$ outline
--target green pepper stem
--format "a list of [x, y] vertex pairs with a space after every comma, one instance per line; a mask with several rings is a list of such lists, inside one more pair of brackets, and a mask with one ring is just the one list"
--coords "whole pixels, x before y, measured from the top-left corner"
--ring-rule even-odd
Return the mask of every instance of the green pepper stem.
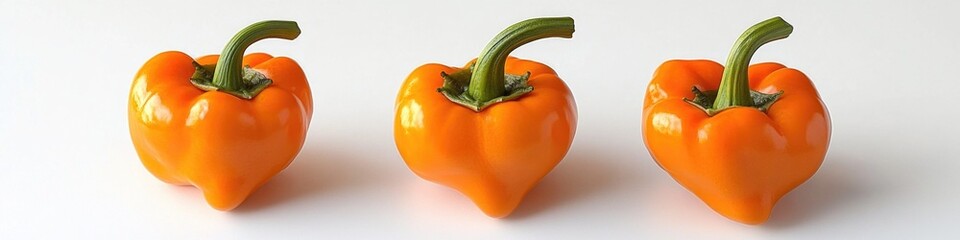
[[511, 52], [520, 46], [539, 39], [554, 37], [572, 38], [574, 30], [574, 20], [569, 17], [556, 17], [554, 18], [537, 18], [525, 20], [510, 26], [493, 38], [484, 49], [475, 63], [468, 88], [468, 93], [481, 103], [505, 95], [505, 62]]
[[722, 77], [716, 100], [713, 105], [713, 109], [723, 109], [735, 106], [749, 106], [753, 107], [755, 103], [751, 97], [748, 79], [748, 70], [750, 61], [755, 52], [763, 45], [772, 41], [782, 39], [787, 37], [793, 32], [793, 27], [780, 17], [775, 17], [759, 23], [747, 29], [739, 38], [736, 42], [728, 57]]
[[268, 38], [278, 38], [292, 40], [299, 36], [301, 32], [296, 22], [290, 21], [262, 21], [253, 24], [239, 31], [228, 43], [222, 52], [216, 65], [213, 76], [212, 83], [216, 86], [221, 89], [232, 91], [237, 91], [244, 87], [243, 79], [242, 64], [243, 55], [246, 49], [252, 44], [260, 40]]

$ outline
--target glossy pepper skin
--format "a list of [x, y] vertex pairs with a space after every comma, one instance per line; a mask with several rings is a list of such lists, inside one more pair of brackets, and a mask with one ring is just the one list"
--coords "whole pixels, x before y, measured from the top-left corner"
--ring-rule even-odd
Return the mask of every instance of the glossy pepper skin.
[[436, 64], [426, 64], [414, 70], [402, 85], [397, 99], [395, 125], [395, 138], [398, 150], [410, 169], [424, 179], [454, 188], [471, 198], [474, 203], [490, 217], [503, 217], [509, 215], [533, 187], [561, 161], [572, 143], [576, 127], [576, 107], [572, 94], [565, 84], [550, 67], [534, 61], [511, 58], [506, 62], [506, 73], [520, 75], [530, 71], [529, 83], [536, 90], [517, 100], [499, 103], [479, 113], [451, 102], [436, 91], [443, 83], [440, 72], [457, 72], [457, 68]]
[[[249, 54], [242, 58], [242, 65], [248, 66], [272, 80], [271, 84], [249, 100], [221, 91], [205, 91], [191, 84], [191, 77], [195, 72], [194, 59], [181, 52], [171, 51], [158, 54], [144, 64], [134, 79], [129, 97], [128, 118], [131, 137], [136, 150], [144, 166], [158, 179], [174, 185], [193, 185], [200, 189], [211, 207], [225, 211], [237, 207], [254, 191], [290, 164], [302, 147], [312, 115], [312, 96], [303, 71], [294, 60], [284, 57], [275, 57], [262, 53]], [[195, 60], [202, 65], [218, 63], [219, 55], [210, 55]]]
[[[394, 136], [399, 153], [412, 171], [421, 178], [453, 188], [470, 198], [486, 215], [498, 218], [507, 216], [518, 206], [526, 194], [563, 159], [574, 138], [577, 116], [575, 102], [570, 90], [551, 67], [537, 62], [509, 57], [501, 52], [501, 59], [491, 61], [500, 63], [485, 70], [504, 70], [492, 76], [507, 74], [515, 76], [530, 74], [527, 83], [533, 90], [517, 98], [500, 101], [485, 107], [469, 106], [456, 103], [442, 93], [445, 83], [444, 74], [473, 70], [472, 84], [478, 84], [478, 76], [484, 69], [483, 58], [471, 62], [460, 68], [436, 64], [426, 64], [413, 71], [401, 86], [396, 102], [395, 129]], [[568, 18], [547, 20], [537, 19], [526, 21], [560, 21], [567, 30], [566, 37], [572, 36], [573, 20]], [[561, 34], [537, 37], [565, 36]]]
[[707, 91], [720, 89], [724, 66], [710, 60], [672, 60], [664, 63], [658, 68], [646, 91], [643, 114], [643, 137], [649, 151], [658, 164], [679, 183], [692, 192], [718, 213], [733, 220], [748, 224], [760, 224], [767, 220], [774, 205], [780, 198], [812, 176], [819, 168], [826, 154], [830, 137], [830, 118], [826, 108], [810, 79], [800, 71], [775, 63], [763, 63], [749, 66], [747, 78], [750, 90], [768, 94], [783, 93], [765, 112], [755, 107], [735, 106], [721, 111], [711, 116], [700, 107], [687, 101], [696, 98], [691, 87]]

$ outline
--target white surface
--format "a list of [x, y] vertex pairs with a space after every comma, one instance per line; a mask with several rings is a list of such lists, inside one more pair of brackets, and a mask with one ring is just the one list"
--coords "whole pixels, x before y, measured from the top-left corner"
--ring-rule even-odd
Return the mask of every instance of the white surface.
[[[511, 239], [584, 238], [673, 239], [680, 238], [957, 238], [960, 215], [960, 148], [957, 107], [960, 5], [957, 1], [848, 1], [737, 2], [538, 1], [409, 2], [356, 3], [352, 1], [212, 3], [152, 1], [5, 1], [0, 1], [0, 177], [0, 239], [51, 238], [263, 239], [284, 238], [507, 238]], [[746, 226], [721, 217], [672, 180], [649, 158], [640, 136], [641, 95], [655, 68], [666, 59], [705, 58], [723, 62], [735, 38], [749, 25], [779, 14], [796, 27], [791, 38], [763, 46], [753, 62], [777, 61], [807, 73], [816, 84], [834, 119], [831, 148], [819, 173], [781, 200], [766, 226]], [[196, 188], [168, 186], [151, 176], [140, 163], [129, 140], [126, 116], [127, 93], [134, 74], [147, 59], [164, 50], [179, 50], [195, 56], [217, 53], [236, 30], [264, 18], [297, 20], [304, 32], [296, 41], [270, 40], [253, 45], [250, 50], [292, 57], [302, 65], [313, 87], [316, 109], [306, 145], [295, 162], [233, 212], [219, 212], [207, 206]], [[477, 55], [486, 42], [505, 26], [530, 17], [569, 15], [577, 19], [575, 38], [536, 41], [515, 51], [514, 56], [539, 60], [555, 68], [574, 92], [579, 107], [580, 125], [568, 157], [534, 189], [511, 217], [501, 220], [486, 218], [468, 199], [450, 189], [419, 179], [406, 168], [395, 148], [392, 137], [393, 103], [399, 84], [416, 67], [429, 61], [459, 66]]]

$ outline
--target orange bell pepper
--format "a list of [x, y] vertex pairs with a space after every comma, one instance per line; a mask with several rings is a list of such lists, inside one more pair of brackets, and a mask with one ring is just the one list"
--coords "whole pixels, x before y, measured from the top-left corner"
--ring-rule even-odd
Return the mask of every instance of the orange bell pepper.
[[778, 16], [751, 27], [739, 39], [730, 54], [725, 68], [717, 63], [709, 60], [674, 60], [663, 63], [657, 70], [647, 89], [643, 112], [643, 136], [648, 150], [657, 163], [679, 183], [692, 192], [718, 213], [733, 220], [748, 224], [760, 224], [767, 220], [772, 208], [781, 197], [814, 175], [824, 159], [830, 139], [830, 120], [828, 112], [812, 82], [801, 72], [776, 63], [763, 63], [749, 66], [750, 59], [759, 47], [768, 42], [787, 37], [794, 28]]
[[576, 127], [576, 106], [570, 90], [551, 68], [541, 63], [508, 57], [511, 51], [528, 42], [547, 37], [571, 37], [574, 30], [573, 19], [566, 17], [531, 19], [510, 26], [491, 41], [478, 58], [462, 68], [451, 67], [438, 64], [426, 64], [413, 71], [401, 86], [396, 102], [395, 129], [394, 134], [397, 147], [402, 157], [411, 170], [421, 178], [454, 188], [467, 196], [487, 215], [498, 218], [507, 216], [516, 208], [528, 191], [558, 164], [571, 146]]
[[173, 51], [161, 53], [152, 58], [140, 69], [133, 82], [129, 95], [128, 118], [131, 137], [135, 148], [143, 164], [155, 177], [170, 184], [195, 186], [201, 190], [209, 205], [216, 209], [225, 211], [235, 208], [254, 191], [290, 164], [302, 147], [312, 114], [312, 96], [303, 71], [293, 59], [260, 53], [252, 54], [243, 57], [243, 53], [250, 44], [265, 38], [280, 38], [292, 40], [301, 33], [295, 22], [267, 21], [254, 24], [240, 31], [229, 43], [220, 57], [214, 55], [202, 57], [195, 61], [185, 53]]

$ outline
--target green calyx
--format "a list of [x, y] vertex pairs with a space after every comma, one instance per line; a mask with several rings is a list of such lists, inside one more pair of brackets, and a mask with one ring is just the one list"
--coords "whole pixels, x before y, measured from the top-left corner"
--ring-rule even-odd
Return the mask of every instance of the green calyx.
[[750, 60], [759, 47], [770, 42], [788, 37], [794, 28], [780, 17], [775, 17], [759, 23], [747, 29], [736, 42], [728, 57], [718, 91], [711, 91], [703, 92], [695, 87], [692, 90], [695, 96], [694, 100], [684, 99], [703, 109], [708, 115], [712, 116], [724, 110], [734, 107], [753, 107], [765, 112], [782, 95], [782, 91], [772, 94], [760, 93], [749, 88], [748, 71]]
[[264, 75], [248, 66], [242, 66], [243, 55], [246, 49], [252, 44], [260, 40], [271, 38], [278, 38], [292, 40], [299, 36], [300, 30], [295, 21], [261, 21], [253, 24], [243, 29], [235, 35], [225, 47], [216, 64], [212, 65], [201, 65], [195, 62], [193, 63], [196, 70], [190, 80], [193, 85], [205, 91], [222, 91], [244, 99], [252, 99], [273, 82]]
[[222, 91], [244, 99], [251, 99], [271, 84], [272, 84], [272, 80], [268, 78], [263, 74], [253, 69], [249, 66], [243, 66], [242, 70], [241, 87], [236, 89], [230, 89], [220, 88], [212, 82], [217, 64], [201, 65], [197, 62], [193, 62], [195, 69], [195, 71], [190, 80], [193, 85], [205, 91]]
[[468, 90], [473, 72], [472, 67], [450, 74], [446, 74], [445, 72], [441, 72], [444, 82], [443, 86], [437, 90], [450, 100], [478, 112], [493, 104], [505, 101], [516, 99], [529, 92], [533, 91], [533, 87], [527, 84], [530, 73], [523, 75], [518, 75], [504, 74], [504, 89], [505, 95], [484, 101], [477, 100], [470, 94]]
[[[719, 91], [702, 91], [696, 87], [692, 87], [692, 91], [695, 95], [695, 99], [684, 99], [689, 103], [693, 104], [706, 112], [710, 117], [728, 108], [718, 109], [710, 107], [714, 105]], [[750, 90], [749, 94], [750, 94], [749, 100], [754, 104], [751, 106], [756, 108], [761, 111], [765, 112], [782, 95], [782, 91], [772, 94], [768, 94]]]
[[510, 26], [497, 35], [484, 49], [481, 53], [475, 64], [460, 71], [449, 74], [444, 72], [440, 74], [444, 81], [444, 85], [437, 90], [451, 101], [478, 112], [496, 103], [520, 98], [525, 94], [533, 91], [533, 87], [527, 84], [530, 73], [521, 76], [506, 74], [504, 69], [506, 61], [511, 51], [525, 44], [540, 39], [554, 37], [572, 38], [574, 30], [574, 20], [569, 17], [558, 17], [554, 18], [537, 18], [525, 20]]

